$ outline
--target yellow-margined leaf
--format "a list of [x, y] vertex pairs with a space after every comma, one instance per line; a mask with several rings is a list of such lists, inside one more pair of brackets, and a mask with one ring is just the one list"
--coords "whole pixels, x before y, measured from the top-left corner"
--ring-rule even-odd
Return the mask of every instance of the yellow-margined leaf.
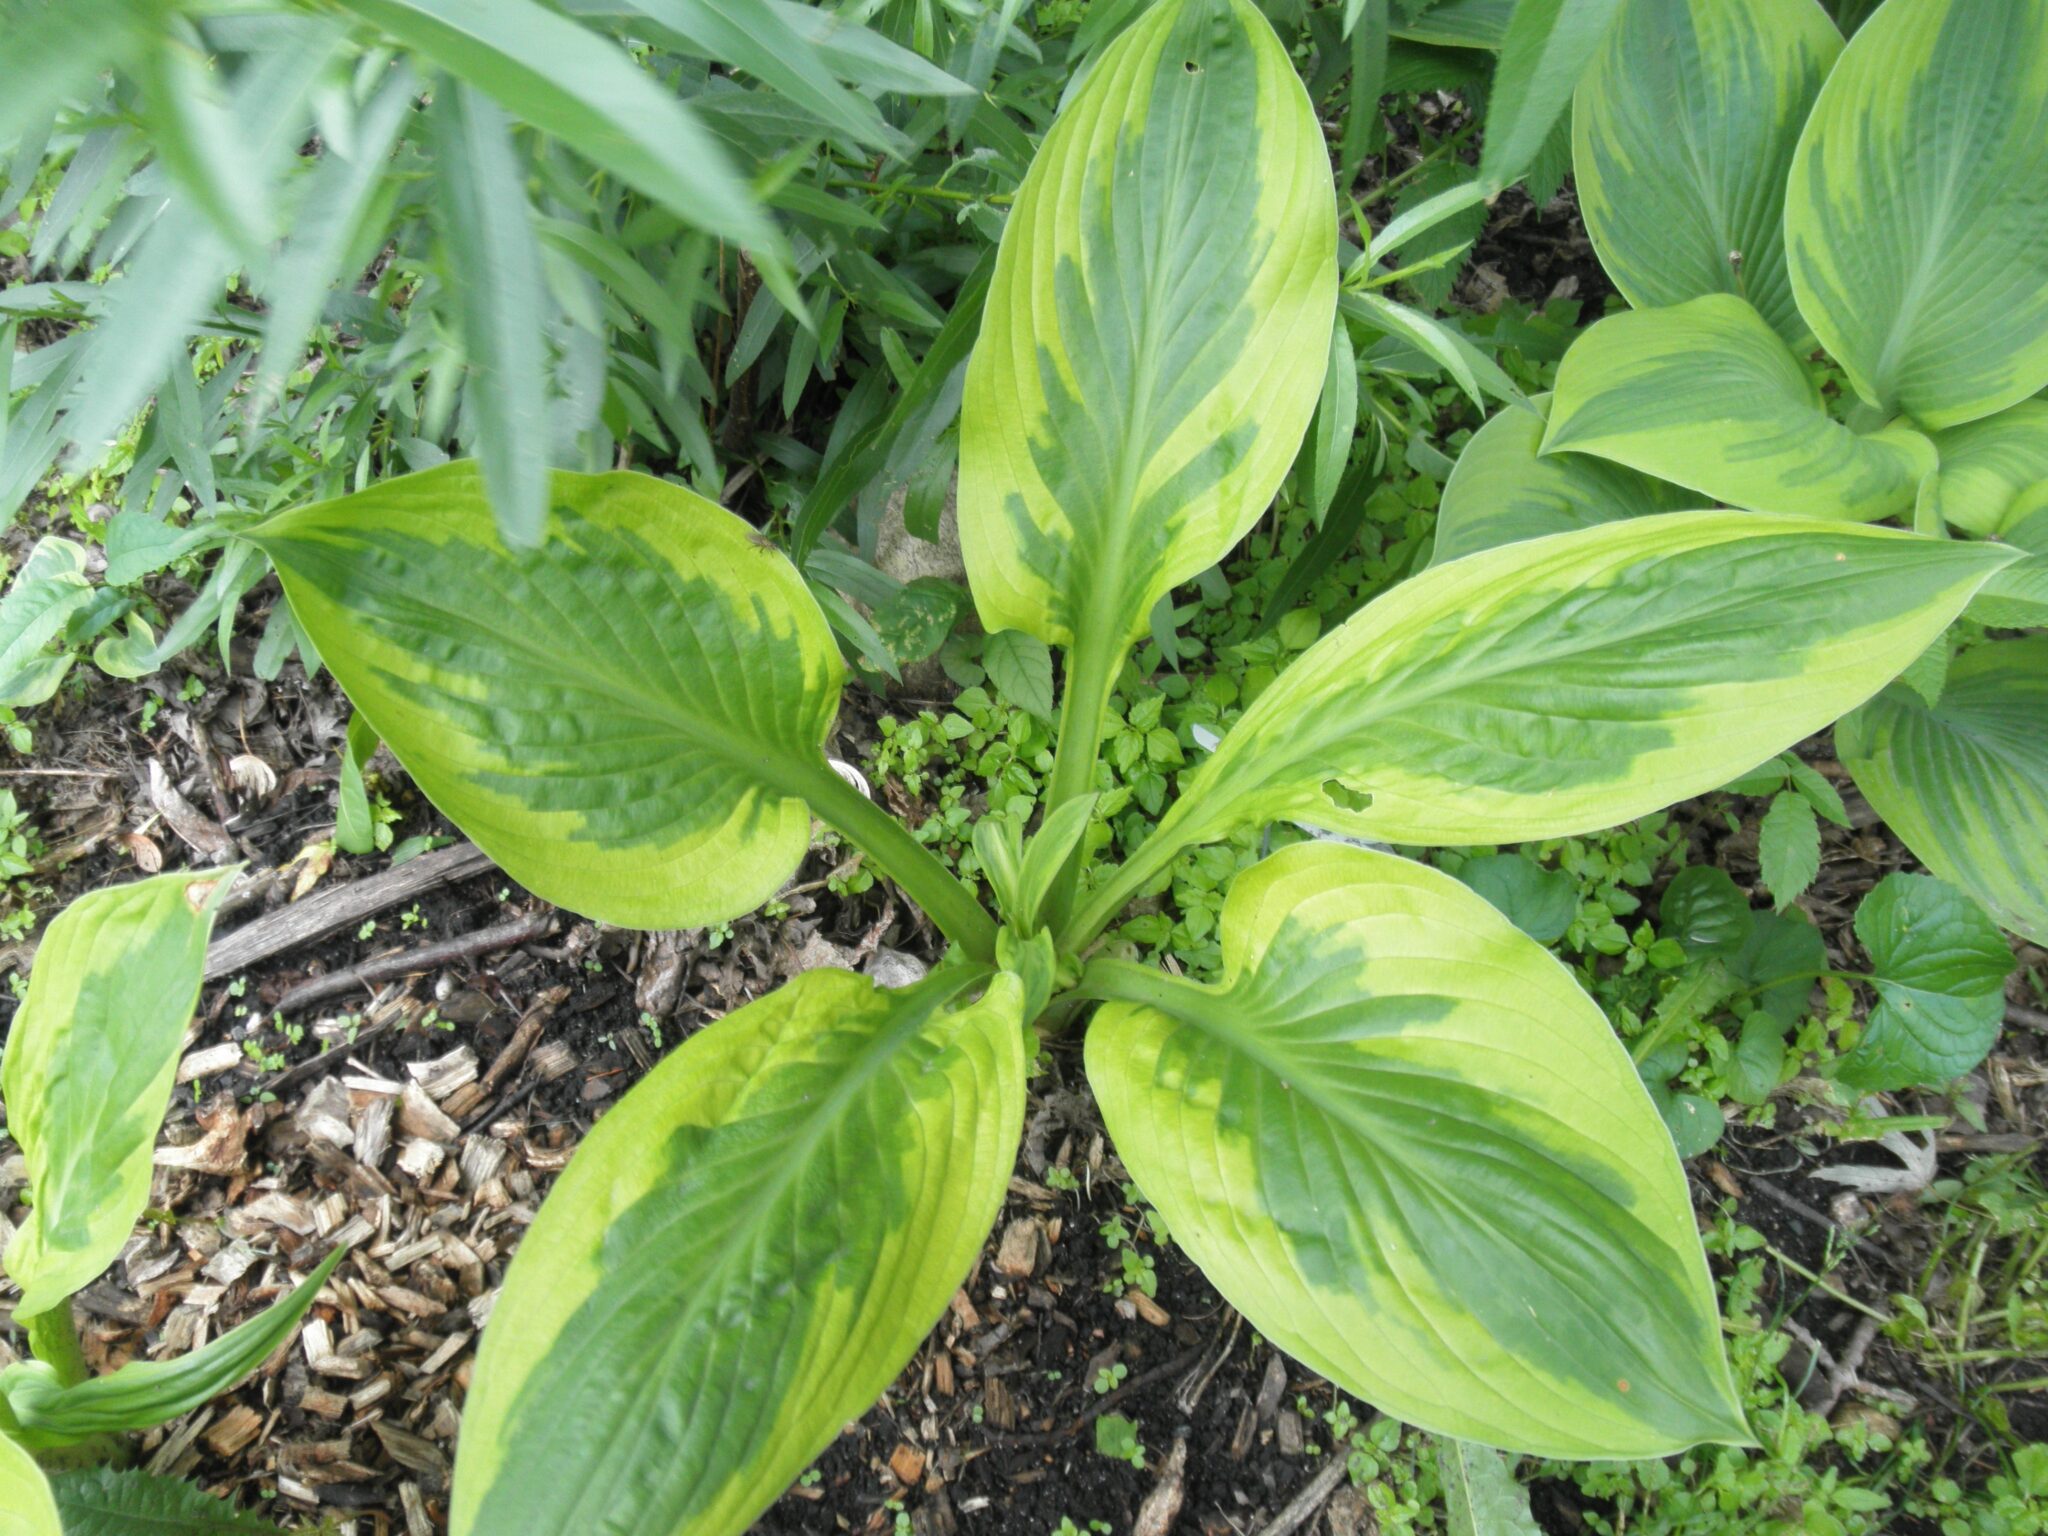
[[1811, 334], [1793, 299], [1786, 271], [1783, 229], [1784, 183], [1801, 128], [1843, 41], [1816, 0], [1627, 0], [1606, 45], [1577, 88], [1573, 128], [1573, 161], [1583, 217], [1603, 267], [1636, 309], [1674, 305], [1707, 293], [1727, 292], [1749, 301], [1786, 342], [1802, 346]]
[[1086, 1033], [1086, 1067], [1119, 1154], [1201, 1270], [1261, 1333], [1346, 1392], [1437, 1433], [1554, 1457], [1650, 1457], [1702, 1442], [1750, 1440], [1720, 1343], [1718, 1312], [1680, 1163], [1654, 1106], [1607, 1020], [1562, 965], [1455, 878], [1391, 855], [1310, 842], [1285, 849], [1237, 878], [1222, 912], [1223, 979], [1209, 987], [1116, 961], [1091, 966], [1083, 985], [1111, 998]]
[[251, 534], [274, 559], [296, 617], [358, 708], [431, 799], [507, 871], [546, 899], [613, 923], [660, 929], [726, 920], [761, 903], [790, 876], [809, 842], [807, 795], [832, 776], [822, 753], [843, 678], [839, 653], [816, 603], [784, 556], [740, 519], [692, 492], [642, 474], [554, 475], [550, 485], [552, 540], [534, 552], [512, 553], [500, 542], [475, 464], [466, 460], [272, 518]]
[[601, 1531], [617, 1536], [737, 1536], [895, 1376], [966, 1275], [1002, 1202], [1020, 1133], [1025, 1090], [1020, 985], [1011, 974], [954, 968], [893, 993], [846, 972], [816, 969], [692, 1036], [612, 1110], [582, 1145], [521, 1244], [487, 1329], [464, 1422], [451, 1522], [455, 1536]]
[[1903, 410], [1927, 427], [1944, 427], [1986, 416], [2033, 394], [2048, 382], [2048, 133], [2048, 11], [2039, 0], [1887, 0], [1848, 44], [1823, 88], [1795, 152], [1786, 195], [1786, 232], [1790, 277], [1800, 311], [1863, 398], [1887, 410]]
[[233, 876], [229, 870], [168, 875], [89, 893], [53, 920], [38, 949], [29, 989], [11, 1028], [0, 1083], [12, 1136], [27, 1160], [31, 1211], [0, 1260], [23, 1294], [14, 1314], [23, 1320], [48, 1312], [102, 1272], [125, 1244], [148, 1199], [154, 1143], [165, 1116], [184, 1035], [199, 994], [214, 905]]
[[1264, 510], [1292, 461], [1321, 390], [1335, 299], [1335, 212], [1325, 144], [1305, 91], [1270, 24], [1248, 0], [1164, 0], [1112, 44], [1046, 138], [1009, 216], [966, 386], [962, 420], [960, 526], [972, 587], [984, 624], [1070, 645], [1084, 635], [1108, 653], [1142, 634], [1158, 596], [1220, 559]]
[[1922, 477], [1936, 466], [1935, 452], [1925, 437], [1903, 425], [1862, 436], [1831, 418], [1805, 365], [1746, 300], [1713, 293], [1668, 308], [1627, 312], [1600, 321], [1571, 346], [1559, 370], [1543, 451], [1569, 449], [1605, 457], [1735, 506], [1862, 522], [1911, 509]]

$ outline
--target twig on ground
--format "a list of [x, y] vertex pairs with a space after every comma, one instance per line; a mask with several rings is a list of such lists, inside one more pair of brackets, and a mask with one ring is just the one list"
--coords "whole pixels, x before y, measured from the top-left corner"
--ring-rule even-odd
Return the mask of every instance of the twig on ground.
[[1301, 1491], [1259, 1532], [1257, 1536], [1287, 1536], [1307, 1524], [1330, 1498], [1348, 1471], [1348, 1458], [1333, 1453], [1329, 1461]]
[[375, 875], [321, 891], [287, 907], [268, 913], [213, 941], [209, 947], [205, 975], [208, 981], [220, 979], [277, 955], [359, 925], [365, 919], [440, 886], [460, 882], [493, 868], [490, 859], [472, 844], [466, 842], [425, 853]]
[[550, 910], [396, 954], [385, 956], [305, 981], [287, 991], [275, 1005], [278, 1012], [290, 1011], [350, 991], [513, 947], [548, 935], [556, 923], [556, 914]]

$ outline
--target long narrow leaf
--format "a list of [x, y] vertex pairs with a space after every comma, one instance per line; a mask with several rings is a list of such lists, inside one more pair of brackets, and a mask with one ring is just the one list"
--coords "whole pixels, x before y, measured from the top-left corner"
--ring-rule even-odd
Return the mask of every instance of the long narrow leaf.
[[437, 103], [430, 119], [438, 164], [440, 233], [449, 269], [449, 285], [469, 364], [468, 395], [487, 492], [500, 533], [511, 548], [535, 548], [544, 537], [547, 506], [549, 430], [546, 355], [540, 324], [547, 309], [538, 242], [506, 116], [494, 102], [470, 85], [458, 85]]
[[534, 0], [344, 0], [344, 6], [495, 100], [506, 111], [570, 144], [593, 161], [696, 225], [772, 256], [781, 244], [717, 140], [682, 102], [661, 87], [616, 45]]

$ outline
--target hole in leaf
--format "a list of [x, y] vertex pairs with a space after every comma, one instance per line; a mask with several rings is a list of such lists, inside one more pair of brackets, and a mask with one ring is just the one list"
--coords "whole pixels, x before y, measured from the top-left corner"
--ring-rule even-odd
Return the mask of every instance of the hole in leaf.
[[1337, 779], [1333, 778], [1324, 782], [1322, 790], [1326, 797], [1339, 808], [1353, 812], [1361, 812], [1371, 805], [1373, 797], [1368, 793], [1361, 793], [1350, 788]]
[[1184, 62], [1184, 69], [1189, 74], [1197, 74], [1201, 72], [1201, 68], [1196, 61], [1191, 59]]

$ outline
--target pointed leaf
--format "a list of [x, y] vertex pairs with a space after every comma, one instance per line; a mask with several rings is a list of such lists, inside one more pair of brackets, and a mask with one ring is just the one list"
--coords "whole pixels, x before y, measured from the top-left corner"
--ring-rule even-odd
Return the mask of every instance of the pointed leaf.
[[1308, 842], [1287, 848], [1237, 878], [1222, 912], [1223, 980], [1211, 988], [1123, 963], [1112, 968], [1133, 982], [1089, 1024], [1085, 1065], [1116, 1148], [1181, 1245], [1255, 1328], [1305, 1365], [1384, 1411], [1435, 1432], [1550, 1456], [1660, 1456], [1697, 1442], [1749, 1440], [1721, 1348], [1717, 1310], [1683, 1174], [1652, 1104], [1606, 1018], [1561, 965], [1472, 892], [1440, 872], [1383, 853]]
[[[814, 970], [691, 1037], [623, 1100], [582, 1144], [520, 1246], [486, 1332], [465, 1420], [451, 1526], [456, 1536], [513, 1531], [608, 1531], [620, 1536], [737, 1536], [897, 1374], [965, 1277], [1003, 1200], [1021, 1130], [1025, 1077], [1017, 979], [949, 967], [918, 986], [892, 993], [844, 971]], [[979, 1002], [959, 1002], [968, 987], [986, 986]]]
[[778, 249], [778, 239], [717, 140], [682, 102], [611, 41], [534, 0], [343, 0], [344, 7], [497, 101], [508, 112], [575, 147], [580, 153], [699, 227], [767, 253]]
[[1760, 825], [1758, 858], [1763, 882], [1772, 895], [1775, 910], [1782, 912], [1809, 888], [1818, 873], [1820, 862], [1820, 838], [1816, 813], [1810, 802], [1797, 793], [1787, 791], [1776, 794]]
[[1855, 35], [1827, 80], [1796, 149], [1785, 201], [1790, 279], [1801, 313], [1864, 399], [1888, 410], [1903, 410], [1930, 428], [1986, 417], [2048, 384], [2048, 288], [2042, 262], [2048, 230], [2048, 45], [2039, 0], [1888, 0]]
[[52, 1484], [65, 1536], [275, 1536], [275, 1524], [241, 1511], [180, 1478], [104, 1467], [57, 1474]]
[[1955, 659], [1937, 703], [1931, 705], [1912, 689], [1895, 684], [1840, 723], [1836, 745], [1858, 788], [1927, 868], [1980, 900], [1998, 922], [2037, 943], [2048, 944], [2048, 635], [1978, 645]]
[[1553, 126], [1569, 108], [1576, 85], [1602, 45], [1622, 6], [1622, 0], [1517, 0], [1501, 46], [1490, 96], [1480, 171], [1482, 179], [1496, 190], [1522, 175], [1535, 160]]
[[1857, 908], [1855, 934], [1870, 957], [1878, 998], [1859, 1041], [1836, 1065], [1841, 1081], [1863, 1091], [1941, 1084], [1978, 1066], [1999, 1036], [2005, 1010], [2003, 984], [2016, 962], [2002, 935], [1980, 907], [1951, 885], [1924, 875], [1894, 872], [1872, 889]]
[[1335, 208], [1323, 138], [1304, 89], [1270, 24], [1248, 0], [1164, 0], [1110, 44], [1047, 137], [1010, 212], [968, 377], [962, 424], [959, 517], [965, 560], [985, 627], [1019, 629], [1052, 643], [1071, 644], [1084, 629], [1105, 654], [1142, 635], [1156, 599], [1224, 555], [1264, 510], [1295, 457], [1323, 381], [1335, 288]]
[[0, 1396], [20, 1424], [23, 1442], [37, 1448], [71, 1445], [97, 1436], [147, 1430], [196, 1409], [238, 1385], [289, 1339], [348, 1249], [338, 1247], [287, 1298], [195, 1351], [170, 1360], [134, 1360], [111, 1373], [67, 1387], [59, 1384], [52, 1369], [41, 1362], [25, 1362], [0, 1371]]
[[1629, 0], [1594, 65], [1580, 84], [1575, 102], [1573, 156], [1581, 209], [1601, 265], [1636, 309], [1674, 305], [1708, 293], [1726, 292], [1747, 300], [1785, 341], [1800, 347], [1811, 333], [1794, 303], [1786, 268], [1783, 229], [1784, 186], [1799, 133], [1842, 44], [1840, 35], [1815, 0]]
[[546, 348], [541, 330], [550, 312], [542, 280], [540, 250], [508, 121], [495, 104], [476, 90], [456, 82], [442, 91], [429, 118], [438, 168], [432, 182], [440, 195], [439, 230], [447, 263], [445, 290], [451, 296], [468, 365], [467, 404], [475, 423], [476, 447], [495, 518], [506, 544], [518, 549], [533, 549], [543, 537], [548, 509], [550, 421]]
[[148, 1199], [154, 1143], [164, 1118], [187, 1025], [198, 997], [214, 904], [231, 880], [232, 871], [172, 874], [89, 893], [53, 920], [40, 944], [27, 995], [12, 1025], [0, 1078], [12, 1136], [26, 1159], [33, 1208], [0, 1260], [23, 1294], [15, 1315], [23, 1320], [50, 1311], [104, 1270], [126, 1242]]
[[1603, 319], [1571, 346], [1559, 370], [1543, 451], [1572, 449], [1605, 457], [1735, 506], [1864, 522], [1910, 509], [1922, 476], [1935, 467], [1935, 453], [1925, 438], [1903, 426], [1860, 437], [1830, 417], [1805, 366], [1752, 307], [1731, 295], [1713, 293], [1670, 308], [1628, 312]]
[[1499, 545], [1643, 515], [1679, 510], [1698, 503], [1693, 493], [1603, 458], [1574, 452], [1541, 453], [1549, 396], [1532, 399], [1537, 411], [1502, 410], [1484, 424], [1463, 449], [1441, 496], [1432, 564], [1440, 564]]
[[1314, 645], [1266, 690], [1183, 787], [1183, 795], [1145, 847], [1169, 848], [1224, 835], [1234, 826], [1285, 819], [1379, 841], [1414, 844], [1487, 844], [1568, 835], [1622, 822], [1721, 785], [1864, 700], [1930, 643], [2010, 551], [1863, 527], [1749, 513], [1672, 513], [1533, 540], [1434, 567], [1378, 599]]
[[295, 616], [355, 704], [426, 794], [508, 872], [543, 898], [612, 923], [662, 929], [722, 921], [759, 905], [791, 875], [809, 842], [805, 792], [831, 771], [822, 756], [844, 673], [819, 607], [787, 560], [740, 519], [689, 490], [639, 474], [554, 475], [552, 540], [523, 556], [500, 545], [474, 463], [459, 462], [275, 517], [251, 533], [276, 564]]
[[45, 1476], [29, 1452], [4, 1433], [0, 1433], [0, 1536], [64, 1536], [56, 1504]]

